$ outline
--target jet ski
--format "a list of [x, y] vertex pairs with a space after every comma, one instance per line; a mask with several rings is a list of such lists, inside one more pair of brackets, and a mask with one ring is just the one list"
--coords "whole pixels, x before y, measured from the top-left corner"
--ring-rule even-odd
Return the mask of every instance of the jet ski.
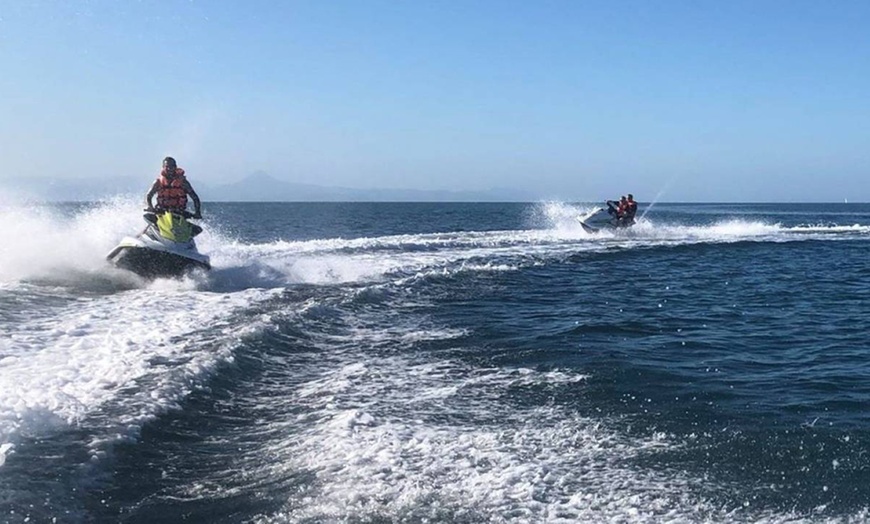
[[610, 229], [614, 230], [628, 228], [635, 224], [634, 217], [619, 218], [617, 209], [619, 203], [611, 200], [605, 201], [606, 207], [597, 207], [592, 211], [581, 217], [578, 217], [578, 221], [585, 231], [589, 233], [597, 233], [603, 229]]
[[159, 211], [147, 211], [144, 217], [148, 224], [141, 234], [134, 237], [125, 237], [107, 256], [107, 260], [117, 267], [134, 272], [144, 278], [152, 279], [157, 278], [179, 277], [193, 270], [211, 270], [210, 258], [198, 251], [193, 237], [202, 232], [201, 227], [188, 221], [193, 216], [190, 212]]

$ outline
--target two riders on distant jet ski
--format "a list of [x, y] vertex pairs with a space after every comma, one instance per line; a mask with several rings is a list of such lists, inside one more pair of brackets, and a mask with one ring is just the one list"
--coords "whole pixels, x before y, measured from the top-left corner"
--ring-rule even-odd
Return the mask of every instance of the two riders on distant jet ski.
[[616, 227], [629, 227], [635, 223], [634, 219], [637, 212], [637, 203], [633, 198], [632, 193], [627, 196], [622, 196], [618, 202], [610, 200], [606, 201], [608, 208], [608, 213], [614, 217]]
[[[184, 175], [185, 171], [177, 166], [176, 160], [172, 157], [166, 157], [163, 161], [161, 172], [146, 195], [146, 218], [149, 222], [154, 223], [157, 215], [167, 211], [181, 215], [187, 218], [201, 219], [201, 203], [197, 194]], [[195, 212], [191, 215], [186, 211], [188, 198], [188, 194], [193, 201]], [[194, 236], [202, 231], [201, 227], [193, 225], [194, 231]], [[156, 209], [150, 200], [157, 195], [157, 204]]]

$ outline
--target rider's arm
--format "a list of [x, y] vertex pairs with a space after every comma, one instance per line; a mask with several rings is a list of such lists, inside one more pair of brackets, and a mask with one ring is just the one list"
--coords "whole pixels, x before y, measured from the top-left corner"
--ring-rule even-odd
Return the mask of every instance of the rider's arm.
[[201, 216], [201, 203], [200, 199], [195, 191], [189, 181], [185, 181], [185, 189], [187, 193], [193, 201], [194, 205], [194, 213], [197, 217]]
[[146, 209], [153, 209], [151, 202], [151, 198], [156, 194], [159, 188], [159, 184], [156, 180], [150, 189], [147, 194], [145, 199], [146, 203]]

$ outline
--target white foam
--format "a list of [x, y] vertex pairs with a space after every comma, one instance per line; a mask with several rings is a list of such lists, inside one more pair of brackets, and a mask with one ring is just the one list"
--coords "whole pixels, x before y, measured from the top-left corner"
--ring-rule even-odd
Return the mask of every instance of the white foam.
[[801, 225], [788, 228], [789, 231], [798, 232], [798, 233], [805, 232], [843, 233], [857, 233], [866, 234], [870, 233], [870, 226], [858, 224], [846, 225], [840, 225], [820, 224], [818, 225]]
[[44, 435], [95, 416], [110, 404], [116, 406], [117, 416], [106, 421], [108, 439], [135, 437], [143, 423], [167, 409], [171, 409], [199, 383], [212, 374], [216, 366], [232, 358], [232, 345], [241, 334], [222, 326], [229, 314], [263, 298], [262, 292], [252, 291], [230, 295], [218, 295], [174, 290], [170, 291], [152, 290], [123, 293], [107, 297], [81, 298], [58, 310], [48, 311], [43, 318], [34, 317], [19, 325], [3, 324], [0, 337], [0, 444], [7, 454], [20, 438]]
[[[813, 238], [814, 233], [826, 238], [833, 234], [870, 234], [870, 225], [811, 225], [791, 227], [737, 218], [704, 226], [658, 223], [643, 218], [628, 231], [603, 231], [591, 235], [580, 227], [577, 217], [594, 209], [595, 205], [545, 202], [530, 209], [530, 224], [536, 229], [501, 231], [475, 231], [396, 235], [347, 239], [337, 238], [245, 244], [219, 235], [220, 224], [205, 223], [205, 231], [197, 240], [201, 250], [211, 255], [217, 289], [235, 289], [252, 286], [273, 287], [297, 283], [324, 284], [375, 281], [392, 274], [405, 278], [411, 275], [452, 269], [461, 264], [466, 271], [484, 271], [519, 268], [531, 258], [558, 257], [575, 252], [604, 250], [614, 246], [667, 245], [748, 240], [780, 241]], [[0, 206], [0, 220], [17, 227], [0, 230], [0, 244], [6, 247], [0, 257], [0, 283], [78, 272], [108, 274], [104, 256], [121, 238], [138, 232], [142, 227], [140, 199], [129, 196], [97, 204], [72, 216], [64, 216], [55, 208], [44, 206]]]
[[5, 210], [0, 213], [0, 218], [7, 226], [0, 229], [0, 244], [4, 245], [3, 255], [0, 259], [0, 277], [5, 281], [13, 281], [24, 277], [37, 275], [47, 272], [57, 265], [64, 262], [65, 254], [69, 253], [69, 260], [76, 260], [89, 256], [94, 250], [88, 248], [85, 242], [63, 242], [67, 239], [68, 231], [58, 231], [50, 217], [45, 217], [42, 210], [33, 211], [28, 213], [18, 210], [11, 212]]
[[[80, 204], [75, 212], [71, 206], [64, 208], [57, 205], [0, 206], [0, 219], [8, 226], [0, 229], [0, 244], [4, 247], [0, 254], [0, 282], [12, 282], [46, 279], [60, 283], [69, 284], [100, 278], [113, 280], [122, 287], [141, 287], [147, 283], [127, 272], [113, 269], [104, 258], [123, 237], [136, 235], [144, 228], [141, 198], [130, 195], [88, 205]], [[198, 244], [206, 246], [205, 253], [211, 244], [220, 245], [228, 241], [213, 232], [205, 220], [203, 234], [197, 238]]]
[[[308, 339], [310, 344], [323, 347], [317, 358], [317, 375], [283, 392], [289, 409], [283, 419], [275, 412], [267, 431], [280, 439], [263, 444], [263, 448], [240, 457], [234, 466], [245, 470], [246, 490], [305, 473], [314, 479], [301, 491], [288, 492], [288, 509], [255, 518], [261, 522], [287, 522], [379, 518], [387, 520], [507, 520], [523, 522], [624, 520], [659, 521], [670, 513], [678, 521], [709, 515], [715, 508], [691, 492], [698, 479], [672, 472], [656, 472], [630, 467], [630, 458], [679, 446], [662, 434], [646, 438], [629, 437], [608, 427], [607, 421], [567, 411], [557, 405], [523, 407], [499, 401], [517, 389], [530, 388], [544, 395], [564, 387], [581, 388], [587, 376], [567, 370], [476, 368], [452, 359], [428, 360], [429, 356], [404, 350], [420, 340], [461, 340], [467, 332], [427, 325], [425, 318], [379, 312], [370, 317], [348, 317], [343, 320], [363, 323], [337, 333]], [[198, 498], [228, 496], [223, 486], [194, 483], [181, 495]]]
[[[704, 493], [735, 492], [735, 486], [717, 486], [711, 478], [698, 477], [681, 469], [646, 467], [658, 453], [672, 453], [685, 443], [664, 433], [633, 437], [620, 429], [621, 421], [584, 415], [556, 404], [527, 407], [499, 400], [517, 388], [534, 388], [542, 394], [568, 385], [581, 395], [584, 376], [568, 371], [541, 372], [530, 369], [472, 369], [456, 361], [422, 362], [397, 357], [369, 358], [328, 369], [289, 394], [291, 405], [304, 407], [309, 414], [273, 421], [269, 433], [287, 437], [243, 459], [249, 489], [302, 475], [311, 480], [288, 491], [287, 508], [255, 517], [254, 521], [263, 523], [362, 520], [407, 521], [565, 522], [813, 522], [818, 520], [786, 510], [759, 509], [736, 502], [733, 507], [705, 497]], [[191, 497], [226, 497], [221, 487], [191, 486]], [[853, 516], [866, 516], [866, 508]]]
[[[0, 464], [22, 438], [43, 435], [96, 416], [112, 405], [120, 415], [107, 424], [104, 439], [135, 437], [143, 423], [175, 405], [232, 356], [232, 345], [239, 335], [223, 324], [228, 315], [270, 295], [253, 287], [278, 288], [292, 284], [385, 283], [404, 285], [413, 280], [462, 272], [511, 271], [547, 258], [624, 247], [760, 240], [794, 240], [818, 235], [868, 233], [868, 226], [804, 226], [788, 228], [759, 221], [727, 220], [708, 226], [671, 225], [642, 220], [631, 230], [587, 235], [575, 220], [585, 207], [550, 202], [539, 209], [546, 229], [438, 233], [250, 244], [227, 240], [208, 227], [197, 242], [216, 267], [207, 280], [156, 281], [131, 292], [78, 300], [17, 325], [3, 325], [0, 334]], [[456, 399], [475, 388], [495, 397], [505, 388], [563, 384], [582, 381], [582, 374], [457, 369], [454, 363], [418, 363], [396, 358], [373, 359], [364, 353], [358, 362], [311, 381], [296, 392], [296, 398], [313, 411], [311, 427], [298, 442], [284, 443], [279, 468], [315, 470], [324, 489], [313, 494], [308, 513], [314, 517], [383, 511], [396, 516], [435, 493], [438, 502], [459, 512], [463, 507], [531, 521], [556, 520], [558, 514], [581, 520], [650, 519], [672, 510], [690, 521], [699, 516], [692, 508], [708, 509], [704, 500], [675, 501], [667, 492], [673, 487], [683, 489], [697, 479], [635, 471], [622, 465], [623, 455], [675, 445], [664, 439], [629, 439], [591, 419], [541, 408], [509, 416], [526, 417], [512, 426], [444, 424], [389, 417], [388, 402], [453, 412]], [[46, 209], [0, 208], [0, 219], [24, 229], [4, 228], [0, 243], [11, 247], [0, 255], [0, 289], [15, 291], [20, 280], [63, 271], [105, 272], [104, 256], [119, 239], [142, 227], [141, 210], [132, 198], [98, 205], [70, 217]], [[395, 355], [420, 340], [453, 340], [466, 333], [439, 326], [415, 325], [396, 315], [371, 326], [349, 325], [345, 337], [329, 340], [352, 348], [364, 344]], [[467, 415], [481, 416], [493, 407], [492, 397], [478, 403], [465, 395], [462, 403]], [[331, 344], [329, 357], [340, 363], [343, 355]], [[204, 293], [203, 289], [237, 291], [222, 295]], [[94, 442], [95, 457], [105, 448], [103, 441]], [[199, 329], [221, 339], [205, 341]]]
[[[469, 370], [450, 362], [416, 365], [395, 358], [347, 365], [309, 383], [299, 391], [299, 401], [316, 412], [302, 438], [270, 450], [288, 472], [309, 471], [316, 475], [316, 486], [306, 493], [303, 506], [261, 517], [262, 522], [281, 522], [375, 516], [391, 520], [407, 518], [426, 520], [507, 520], [523, 522], [620, 520], [657, 521], [672, 511], [677, 520], [706, 515], [715, 508], [690, 494], [695, 479], [685, 476], [647, 471], [628, 466], [630, 458], [674, 447], [663, 434], [646, 439], [628, 437], [607, 429], [606, 423], [562, 411], [556, 406], [519, 409], [512, 405], [499, 414], [497, 399], [505, 389], [524, 386], [555, 387], [584, 380], [582, 376], [564, 372], [540, 373], [533, 370]], [[391, 406], [409, 406], [405, 416], [393, 417]], [[432, 421], [458, 413], [462, 416], [441, 424]], [[432, 420], [426, 414], [440, 413]], [[419, 417], [407, 416], [417, 410]]]

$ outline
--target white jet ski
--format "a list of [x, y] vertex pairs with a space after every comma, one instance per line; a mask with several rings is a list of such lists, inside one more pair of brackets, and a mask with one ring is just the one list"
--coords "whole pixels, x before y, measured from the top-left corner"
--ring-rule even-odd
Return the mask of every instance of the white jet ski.
[[126, 237], [107, 255], [107, 259], [117, 267], [131, 271], [144, 278], [179, 277], [193, 270], [211, 270], [209, 257], [199, 252], [193, 238], [202, 231], [201, 227], [188, 221], [193, 215], [187, 212], [180, 213], [163, 211], [145, 213], [144, 217], [148, 224], [144, 231], [135, 237]]
[[632, 227], [635, 223], [634, 218], [622, 219], [618, 218], [617, 207], [619, 203], [608, 199], [605, 207], [597, 207], [592, 211], [581, 217], [577, 217], [582, 228], [589, 233], [596, 233], [604, 229], [620, 229]]

